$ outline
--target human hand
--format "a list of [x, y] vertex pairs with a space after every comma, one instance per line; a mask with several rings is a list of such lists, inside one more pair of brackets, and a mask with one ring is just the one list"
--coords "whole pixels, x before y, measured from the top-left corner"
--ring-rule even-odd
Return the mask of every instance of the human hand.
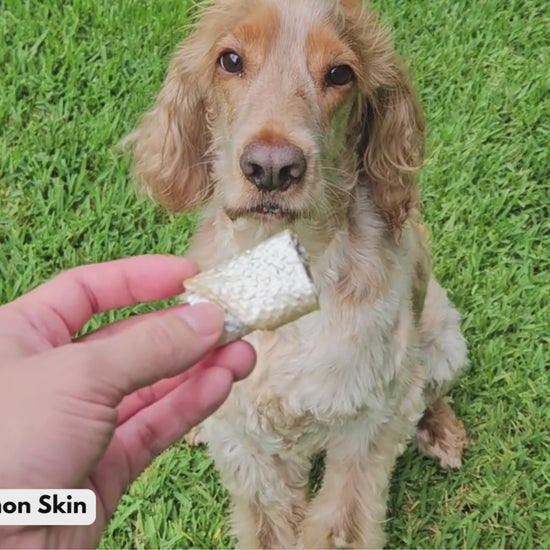
[[94, 547], [125, 489], [157, 455], [217, 408], [229, 394], [233, 382], [248, 375], [255, 361], [254, 351], [247, 343], [240, 341], [216, 350], [223, 326], [222, 312], [213, 305], [180, 306], [114, 323], [78, 339], [72, 337], [96, 313], [140, 302], [163, 299], [182, 292], [182, 280], [197, 272], [193, 264], [182, 258], [163, 256], [146, 256], [81, 267], [69, 271], [0, 309], [0, 488], [90, 488], [97, 494], [97, 514], [95, 523], [89, 526], [51, 527], [0, 527], [0, 543], [15, 547]]

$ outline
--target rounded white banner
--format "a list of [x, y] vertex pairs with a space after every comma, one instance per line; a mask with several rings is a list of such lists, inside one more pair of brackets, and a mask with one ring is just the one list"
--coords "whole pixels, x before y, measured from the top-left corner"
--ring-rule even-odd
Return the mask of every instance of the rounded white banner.
[[63, 490], [59, 489], [0, 489], [0, 525], [90, 525], [96, 520], [96, 496], [94, 492], [88, 489]]

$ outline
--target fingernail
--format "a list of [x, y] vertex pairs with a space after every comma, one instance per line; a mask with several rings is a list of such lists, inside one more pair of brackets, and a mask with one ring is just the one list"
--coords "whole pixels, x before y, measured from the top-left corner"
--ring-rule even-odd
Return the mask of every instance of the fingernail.
[[222, 331], [224, 322], [223, 313], [220, 308], [212, 304], [204, 303], [185, 307], [178, 312], [181, 318], [185, 320], [197, 334], [204, 336], [208, 336], [215, 333], [219, 333]]

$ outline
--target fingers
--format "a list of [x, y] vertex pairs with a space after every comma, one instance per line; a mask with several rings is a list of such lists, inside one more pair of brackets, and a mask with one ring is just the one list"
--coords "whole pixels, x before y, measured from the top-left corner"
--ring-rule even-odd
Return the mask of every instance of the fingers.
[[120, 498], [130, 482], [136, 478], [151, 462], [157, 455], [184, 435], [193, 426], [199, 423], [216, 409], [225, 399], [230, 391], [233, 378], [230, 371], [221, 367], [211, 367], [196, 374], [164, 396], [161, 400], [142, 410], [118, 427], [110, 444], [93, 475], [94, 485], [100, 489], [108, 518], [113, 513]]
[[241, 340], [234, 342], [216, 350], [213, 356], [208, 359], [206, 366], [215, 365], [229, 369], [233, 374], [234, 380], [237, 381], [244, 379], [250, 374], [256, 362], [256, 353], [253, 347], [247, 342]]
[[174, 296], [183, 291], [183, 280], [195, 274], [197, 269], [192, 262], [178, 257], [153, 255], [130, 258], [101, 264], [88, 265], [69, 270], [15, 301], [11, 306], [32, 319], [32, 325], [43, 331], [54, 345], [65, 343], [68, 338], [82, 327], [96, 313], [141, 302], [158, 300]]
[[117, 408], [119, 425], [141, 410], [157, 402], [199, 371], [215, 366], [222, 367], [230, 371], [235, 381], [241, 380], [250, 374], [255, 362], [255, 352], [251, 345], [243, 341], [236, 341], [213, 352], [197, 364], [185, 372], [172, 378], [162, 380], [151, 386], [144, 387], [125, 397]]
[[215, 348], [221, 336], [223, 325], [223, 315], [220, 309], [210, 304], [200, 304], [190, 307], [180, 308], [169, 314], [154, 317], [138, 324], [123, 332], [101, 340], [70, 345], [58, 349], [59, 353], [69, 353], [73, 363], [82, 365], [81, 369], [84, 376], [101, 383], [108, 389], [112, 389], [109, 405], [118, 405], [118, 401], [125, 395], [164, 378], [173, 377], [187, 369], [202, 359]]
[[140, 411], [116, 429], [115, 437], [124, 447], [130, 470], [132, 479], [136, 478], [157, 455], [180, 438], [192, 427], [214, 412], [228, 396], [233, 382], [232, 372], [222, 367], [212, 367], [200, 371], [160, 400], [147, 408]]
[[175, 306], [152, 312], [133, 316], [103, 326], [94, 331], [72, 340], [79, 343], [100, 340], [117, 334], [144, 321], [151, 319], [155, 317], [173, 313], [177, 310], [188, 306], [182, 305]]

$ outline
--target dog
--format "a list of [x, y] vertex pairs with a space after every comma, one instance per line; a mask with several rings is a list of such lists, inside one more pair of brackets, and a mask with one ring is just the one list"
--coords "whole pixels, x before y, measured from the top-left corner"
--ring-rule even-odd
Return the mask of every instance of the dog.
[[[214, 0], [205, 2], [190, 36], [178, 47], [157, 100], [128, 139], [133, 146], [135, 177], [140, 187], [162, 206], [178, 211], [201, 207], [201, 222], [187, 255], [205, 270], [288, 227], [297, 234], [311, 261], [311, 272], [320, 293], [320, 310], [273, 332], [255, 332], [249, 338], [257, 352], [257, 367], [250, 377], [235, 386], [225, 404], [201, 426], [200, 438], [206, 442], [232, 499], [231, 523], [240, 548], [378, 548], [383, 546], [387, 491], [394, 463], [412, 438], [423, 453], [439, 458], [443, 467], [458, 467], [468, 438], [445, 396], [467, 362], [467, 347], [459, 327], [459, 316], [431, 272], [429, 243], [420, 221], [420, 199], [414, 176], [423, 160], [423, 116], [410, 81], [387, 32], [375, 14], [359, 0]], [[313, 498], [307, 489], [312, 455], [326, 451], [324, 478], [319, 492]]]

